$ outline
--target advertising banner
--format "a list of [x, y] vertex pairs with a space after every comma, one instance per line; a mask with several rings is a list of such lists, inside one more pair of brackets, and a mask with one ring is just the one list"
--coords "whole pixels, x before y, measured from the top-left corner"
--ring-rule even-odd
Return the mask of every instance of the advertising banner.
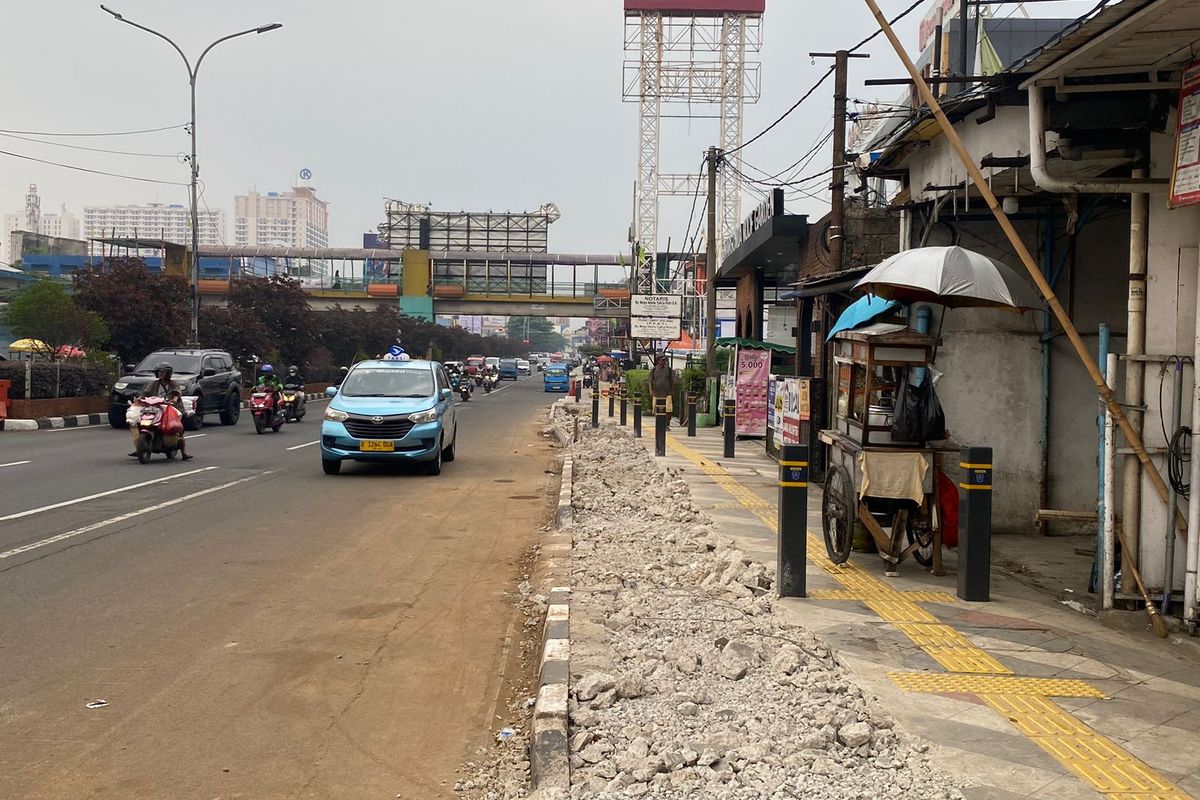
[[777, 386], [781, 379], [771, 378], [769, 382], [768, 392], [767, 423], [768, 430], [777, 430], [776, 406], [777, 392]]
[[1187, 68], [1182, 75], [1180, 91], [1176, 149], [1171, 181], [1170, 200], [1171, 208], [1200, 203], [1200, 62], [1196, 62]]
[[784, 444], [801, 444], [800, 437], [800, 386], [801, 380], [794, 378], [783, 378], [777, 381], [775, 398], [776, 440]]
[[771, 351], [739, 349], [737, 353], [736, 393], [737, 411], [736, 431], [738, 435], [753, 436], [766, 436], [768, 384], [770, 375]]

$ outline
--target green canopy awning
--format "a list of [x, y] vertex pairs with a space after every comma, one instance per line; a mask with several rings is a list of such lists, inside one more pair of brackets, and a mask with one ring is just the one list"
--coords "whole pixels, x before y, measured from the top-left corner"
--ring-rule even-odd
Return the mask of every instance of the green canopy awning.
[[737, 347], [745, 349], [762, 350], [767, 350], [778, 353], [789, 355], [795, 355], [795, 348], [790, 346], [769, 342], [761, 341], [740, 337], [719, 337], [716, 341], [717, 346], [728, 347]]

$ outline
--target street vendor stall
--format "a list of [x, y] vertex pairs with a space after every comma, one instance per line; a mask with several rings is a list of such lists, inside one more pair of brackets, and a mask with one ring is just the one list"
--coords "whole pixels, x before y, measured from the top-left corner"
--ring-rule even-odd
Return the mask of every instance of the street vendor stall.
[[857, 525], [861, 524], [872, 537], [891, 573], [909, 555], [926, 567], [934, 566], [935, 550], [940, 547], [936, 450], [926, 444], [927, 436], [901, 414], [928, 413], [903, 398], [917, 395], [927, 376], [937, 339], [899, 324], [877, 323], [864, 328], [840, 332], [834, 338], [835, 393], [834, 428], [818, 434], [830, 450], [822, 506], [824, 536], [829, 557], [837, 564], [848, 559]]
[[996, 308], [1020, 312], [1041, 306], [1036, 297], [1020, 277], [1001, 262], [959, 247], [928, 247], [909, 250], [888, 258], [855, 285], [887, 303], [864, 302], [860, 314], [832, 337], [836, 379], [833, 427], [819, 433], [829, 458], [822, 503], [823, 531], [829, 558], [837, 564], [848, 560], [857, 525], [862, 525], [874, 541], [892, 576], [908, 555], [940, 575], [942, 534], [955, 535], [950, 522], [957, 514], [956, 488], [941, 469], [941, 454], [959, 449], [947, 437], [945, 421], [933, 387], [932, 370], [938, 339], [901, 323], [876, 321], [881, 315], [895, 312], [900, 304], [935, 303], [947, 308]]

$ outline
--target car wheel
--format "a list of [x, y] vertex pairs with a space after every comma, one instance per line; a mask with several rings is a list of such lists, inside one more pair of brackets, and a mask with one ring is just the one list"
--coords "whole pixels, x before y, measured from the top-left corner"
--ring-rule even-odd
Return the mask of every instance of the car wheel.
[[456, 457], [457, 429], [455, 426], [453, 439], [449, 447], [443, 451], [442, 460], [447, 463], [454, 461]]
[[125, 410], [116, 408], [110, 408], [108, 415], [108, 420], [111, 427], [115, 429], [125, 429], [129, 427], [126, 421]]
[[204, 421], [204, 415], [203, 406], [204, 400], [201, 395], [197, 395], [195, 403], [195, 413], [190, 417], [185, 417], [184, 426], [186, 431], [197, 431], [202, 428]]
[[439, 445], [436, 451], [434, 459], [426, 463], [425, 468], [426, 475], [435, 476], [440, 475], [442, 470], [443, 454], [439, 441]]
[[220, 413], [220, 418], [222, 425], [230, 426], [236, 424], [240, 418], [241, 404], [239, 393], [235, 390], [228, 394], [225, 408]]
[[330, 459], [322, 459], [322, 468], [325, 475], [337, 475], [340, 471], [342, 463], [340, 459], [328, 460]]

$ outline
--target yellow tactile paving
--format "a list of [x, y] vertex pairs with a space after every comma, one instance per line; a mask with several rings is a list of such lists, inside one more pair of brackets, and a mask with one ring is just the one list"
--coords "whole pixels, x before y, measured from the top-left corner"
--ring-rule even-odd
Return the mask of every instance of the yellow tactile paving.
[[[945, 673], [889, 673], [896, 684], [909, 691], [967, 693], [977, 695], [1021, 732], [1108, 800], [1192, 800], [1163, 777], [1108, 738], [1103, 737], [1051, 701], [1046, 696], [1103, 697], [1101, 692], [1083, 681], [1029, 678], [1012, 675], [1010, 670], [950, 626], [941, 623], [915, 604], [919, 602], [953, 603], [956, 599], [944, 592], [902, 592], [851, 562], [835, 565], [826, 557], [823, 541], [810, 530], [808, 537], [809, 558], [842, 585], [842, 589], [811, 591], [813, 598], [859, 600], [890, 622], [949, 672]], [[775, 509], [717, 465], [668, 436], [668, 445], [677, 453], [698, 466], [745, 508], [755, 514], [771, 532], [778, 533]]]
[[[1103, 698], [1105, 694], [1083, 681], [1074, 679], [1035, 678], [1006, 675], [976, 675], [916, 672], [889, 672], [888, 676], [899, 687], [907, 691], [929, 693], [964, 693], [986, 695], [1051, 697], [1049, 696]], [[1047, 706], [1026, 708], [1016, 707], [1011, 711], [1014, 715], [1045, 713]]]

